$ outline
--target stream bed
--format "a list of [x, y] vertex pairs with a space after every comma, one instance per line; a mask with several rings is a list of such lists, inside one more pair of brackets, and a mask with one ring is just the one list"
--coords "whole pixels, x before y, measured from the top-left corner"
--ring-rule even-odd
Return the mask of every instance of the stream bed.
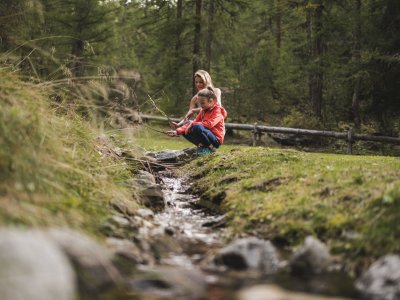
[[[313, 276], [305, 274], [293, 276], [285, 267], [288, 263], [285, 257], [280, 259], [280, 271], [273, 274], [265, 274], [252, 270], [247, 270], [242, 268], [230, 269], [215, 263], [215, 256], [226, 246], [229, 235], [228, 229], [224, 227], [225, 220], [224, 216], [214, 214], [198, 205], [199, 199], [194, 195], [190, 193], [190, 184], [186, 179], [177, 177], [172, 171], [165, 170], [157, 173], [158, 180], [161, 184], [166, 205], [164, 210], [155, 214], [154, 219], [166, 236], [170, 235], [179, 246], [176, 251], [170, 251], [162, 256], [158, 264], [171, 270], [177, 269], [184, 278], [197, 278], [189, 284], [184, 283], [186, 289], [197, 289], [193, 285], [203, 286], [204, 291], [179, 297], [168, 292], [160, 294], [168, 299], [205, 299], [220, 300], [227, 299], [248, 300], [321, 299], [360, 299], [355, 289], [353, 280], [342, 271], [332, 271], [323, 275]], [[151, 293], [151, 285], [147, 291]], [[282, 253], [278, 254], [283, 257]]]

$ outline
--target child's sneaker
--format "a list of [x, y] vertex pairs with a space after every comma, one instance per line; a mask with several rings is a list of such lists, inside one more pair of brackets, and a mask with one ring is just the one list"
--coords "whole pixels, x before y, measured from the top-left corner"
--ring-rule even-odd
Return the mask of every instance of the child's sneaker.
[[213, 151], [211, 149], [203, 147], [199, 147], [197, 150], [197, 156], [202, 156], [210, 154], [211, 154], [215, 151]]

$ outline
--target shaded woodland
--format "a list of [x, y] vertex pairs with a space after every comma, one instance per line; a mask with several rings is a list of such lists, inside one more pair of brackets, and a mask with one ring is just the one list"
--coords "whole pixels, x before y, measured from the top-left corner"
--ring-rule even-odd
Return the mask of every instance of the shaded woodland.
[[[260, 122], [266, 124], [305, 128], [344, 129], [351, 126], [362, 132], [398, 136], [400, 129], [400, 94], [398, 90], [400, 74], [400, 2], [396, 0], [196, 0], [133, 0], [129, 1], [69, 0], [1, 0], [0, 5], [0, 68], [20, 73], [29, 81], [57, 85], [62, 90], [73, 84], [90, 85], [99, 82], [108, 86], [106, 91], [101, 89], [94, 96], [99, 106], [116, 104], [145, 111], [154, 109], [148, 102], [149, 95], [168, 115], [180, 116], [186, 110], [193, 91], [192, 76], [196, 69], [205, 69], [211, 73], [214, 83], [223, 90], [223, 104], [229, 112], [229, 119], [234, 122]], [[124, 92], [118, 87], [120, 82]]]

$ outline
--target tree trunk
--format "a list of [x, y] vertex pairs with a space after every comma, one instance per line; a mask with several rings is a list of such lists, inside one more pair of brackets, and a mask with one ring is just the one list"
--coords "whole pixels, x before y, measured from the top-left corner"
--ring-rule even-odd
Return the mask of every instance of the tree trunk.
[[[193, 75], [200, 67], [200, 50], [201, 20], [201, 16], [202, 0], [195, 0], [195, 28], [194, 37], [193, 58]], [[195, 94], [196, 90], [195, 86], [193, 81], [193, 94]]]
[[310, 76], [310, 80], [309, 84], [310, 88], [310, 98], [313, 111], [314, 115], [320, 119], [322, 119], [322, 108], [323, 86], [323, 76], [321, 56], [322, 54], [322, 13], [323, 9], [321, 0], [317, 0], [311, 9], [313, 10], [310, 17], [310, 21], [309, 26], [310, 26], [311, 42], [311, 56], [312, 70]]
[[183, 0], [178, 0], [177, 3], [177, 38], [175, 46], [176, 53], [177, 51], [178, 53], [181, 47], [181, 40], [182, 24], [182, 20]]
[[83, 76], [83, 63], [84, 45], [84, 41], [79, 39], [77, 40], [73, 40], [72, 45], [71, 55], [72, 57], [71, 69], [72, 77], [79, 77]]
[[206, 70], [211, 73], [211, 61], [212, 53], [213, 33], [214, 16], [215, 8], [215, 0], [209, 0], [208, 15], [208, 30], [207, 34], [206, 55]]
[[275, 0], [275, 25], [276, 23], [275, 30], [275, 37], [276, 45], [277, 49], [280, 49], [281, 45], [281, 10], [280, 6], [281, 4], [279, 0]]
[[[361, 55], [360, 56], [361, 44], [361, 0], [355, 0], [355, 18], [354, 33], [353, 58], [357, 69], [357, 73], [360, 65]], [[356, 74], [354, 85], [353, 95], [352, 100], [352, 110], [354, 122], [357, 129], [360, 129], [361, 124], [360, 107], [360, 88], [361, 80], [360, 75]]]

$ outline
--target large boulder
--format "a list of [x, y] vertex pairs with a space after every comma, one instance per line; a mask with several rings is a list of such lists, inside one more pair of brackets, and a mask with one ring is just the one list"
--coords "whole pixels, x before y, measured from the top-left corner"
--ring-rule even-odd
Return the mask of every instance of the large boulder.
[[374, 262], [370, 267], [361, 277], [356, 283], [357, 288], [367, 299], [376, 300], [400, 300], [400, 255], [387, 255]]
[[217, 265], [221, 265], [234, 270], [241, 270], [258, 271], [264, 274], [274, 274], [279, 268], [280, 263], [277, 252], [274, 246], [268, 241], [252, 237], [248, 238], [239, 239], [230, 244], [219, 252], [214, 259], [214, 261]]
[[67, 258], [57, 245], [47, 238], [40, 231], [25, 231], [13, 229], [2, 229], [0, 232], [0, 299], [5, 300], [71, 300], [76, 299], [75, 290], [75, 275], [71, 266]]
[[121, 283], [121, 277], [117, 269], [112, 263], [112, 254], [104, 247], [89, 237], [78, 232], [67, 229], [50, 229], [45, 233], [49, 238], [60, 247], [67, 256], [73, 265], [78, 276], [78, 281], [80, 292], [84, 295], [88, 295], [92, 297], [96, 297], [103, 293], [108, 293], [109, 291], [118, 289]]

